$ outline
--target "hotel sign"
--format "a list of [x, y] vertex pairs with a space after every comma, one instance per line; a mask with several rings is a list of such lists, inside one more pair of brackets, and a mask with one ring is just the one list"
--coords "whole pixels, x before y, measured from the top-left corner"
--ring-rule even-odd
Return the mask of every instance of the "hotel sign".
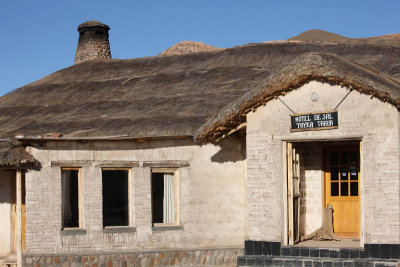
[[299, 114], [295, 114], [291, 115], [291, 132], [302, 131], [318, 130], [333, 129], [338, 128], [338, 114], [337, 110], [332, 112], [312, 113]]

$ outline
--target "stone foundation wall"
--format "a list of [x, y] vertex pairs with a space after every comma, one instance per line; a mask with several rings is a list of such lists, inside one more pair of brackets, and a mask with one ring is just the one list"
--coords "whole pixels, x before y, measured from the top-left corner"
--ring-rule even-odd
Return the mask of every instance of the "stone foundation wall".
[[28, 254], [24, 255], [23, 264], [24, 267], [131, 267], [136, 266], [144, 267], [169, 266], [237, 266], [237, 257], [243, 255], [242, 249], [238, 248], [231, 248], [228, 249], [182, 250], [151, 252], [133, 252], [106, 254], [108, 253], [86, 254], [71, 254], [49, 255]]

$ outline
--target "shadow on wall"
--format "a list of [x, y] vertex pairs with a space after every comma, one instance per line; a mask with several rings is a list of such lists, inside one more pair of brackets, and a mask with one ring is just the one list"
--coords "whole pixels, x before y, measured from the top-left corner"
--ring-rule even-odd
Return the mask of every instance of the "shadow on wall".
[[0, 170], [0, 204], [4, 203], [8, 203], [8, 205], [11, 201], [11, 193], [12, 185], [15, 181], [14, 176], [15, 178], [15, 171], [11, 170]]
[[120, 150], [141, 150], [163, 148], [174, 147], [189, 146], [194, 145], [194, 140], [188, 136], [187, 138], [177, 139], [145, 140], [147, 139], [138, 140], [134, 141], [130, 140], [109, 140], [95, 141], [89, 140], [69, 141], [57, 142], [57, 141], [45, 143], [39, 142], [33, 145], [35, 149], [42, 150], [54, 149], [65, 150], [90, 150], [97, 151]]
[[[200, 146], [205, 144], [197, 144], [191, 137], [183, 139], [148, 140], [136, 141], [88, 141], [90, 140], [54, 142], [44, 143], [39, 142], [33, 145], [37, 150], [47, 150], [51, 149], [68, 150], [90, 150], [97, 151], [120, 150], [142, 150], [163, 148], [176, 147], [199, 145]], [[211, 157], [211, 161], [216, 163], [233, 162], [241, 161], [246, 159], [246, 134], [245, 129], [240, 131], [239, 131], [233, 135], [227, 137], [216, 143], [212, 144], [221, 148], [219, 151]], [[40, 170], [41, 168], [40, 162], [33, 170]]]
[[245, 130], [238, 132], [234, 135], [229, 136], [214, 144], [220, 147], [219, 151], [211, 157], [211, 161], [218, 163], [233, 162], [242, 161], [246, 159], [246, 145]]

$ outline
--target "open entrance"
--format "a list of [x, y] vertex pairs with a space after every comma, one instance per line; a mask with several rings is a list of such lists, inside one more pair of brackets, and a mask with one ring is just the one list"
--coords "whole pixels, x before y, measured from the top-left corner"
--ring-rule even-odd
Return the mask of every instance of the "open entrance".
[[[17, 241], [17, 209], [16, 198], [17, 194], [16, 189], [17, 189], [16, 182], [16, 170], [9, 170], [1, 169], [0, 172], [0, 244], [0, 261], [4, 263], [16, 261]], [[21, 227], [22, 239], [22, 252], [25, 252], [25, 223], [26, 219], [25, 196], [25, 176], [22, 171], [21, 184], [22, 201], [21, 210], [21, 219], [22, 223]]]
[[323, 224], [323, 217], [328, 218], [323, 214], [329, 212], [325, 208], [331, 206], [333, 210], [329, 226], [338, 240], [324, 243], [328, 246], [348, 247], [359, 246], [361, 208], [360, 185], [361, 180], [360, 169], [360, 141], [331, 141], [319, 142], [290, 142], [286, 144], [287, 174], [287, 239], [286, 244], [291, 245], [306, 243], [311, 245], [311, 241], [300, 242], [307, 239], [316, 240], [324, 240], [326, 236], [321, 237], [319, 231]]

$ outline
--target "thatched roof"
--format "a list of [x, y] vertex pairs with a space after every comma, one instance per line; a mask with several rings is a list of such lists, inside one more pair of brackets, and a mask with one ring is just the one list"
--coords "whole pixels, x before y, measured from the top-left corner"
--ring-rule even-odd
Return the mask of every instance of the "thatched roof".
[[37, 163], [33, 156], [28, 153], [25, 149], [25, 148], [18, 145], [12, 142], [6, 141], [0, 141], [0, 167], [7, 167], [24, 168], [30, 166], [35, 166]]
[[388, 76], [348, 61], [333, 54], [313, 53], [306, 53], [297, 57], [271, 75], [263, 82], [235, 101], [227, 105], [223, 109], [200, 128], [196, 134], [197, 138], [203, 140], [213, 140], [217, 139], [227, 132], [235, 128], [245, 121], [246, 114], [260, 106], [265, 104], [272, 99], [278, 97], [298, 88], [311, 80], [315, 80], [331, 84], [344, 86], [362, 93], [367, 94], [380, 99], [385, 102], [388, 102], [400, 109], [400, 81]]
[[[376, 40], [329, 43], [287, 42], [252, 44], [223, 50], [184, 55], [178, 55], [122, 60], [113, 59], [89, 61], [66, 68], [16, 90], [0, 98], [0, 138], [6, 138], [21, 134], [27, 137], [35, 137], [49, 133], [62, 133], [65, 138], [72, 137], [82, 138], [87, 137], [121, 136], [138, 137], [187, 136], [210, 137], [210, 131], [215, 131], [221, 124], [219, 120], [232, 127], [241, 122], [231, 119], [248, 107], [246, 103], [262, 103], [269, 94], [274, 95], [280, 90], [285, 91], [313, 79], [319, 79], [330, 82], [348, 84], [365, 93], [371, 94], [398, 107], [399, 100], [400, 56], [400, 43], [389, 38], [384, 41]], [[326, 67], [322, 66], [318, 61], [326, 63]]]

